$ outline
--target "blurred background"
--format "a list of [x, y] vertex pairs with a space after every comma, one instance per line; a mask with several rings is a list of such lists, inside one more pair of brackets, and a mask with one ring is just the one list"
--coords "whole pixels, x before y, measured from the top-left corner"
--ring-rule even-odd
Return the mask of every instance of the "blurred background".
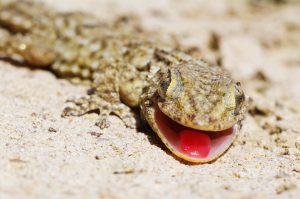
[[[111, 129], [101, 131], [101, 138], [96, 138], [82, 132], [97, 132], [100, 130], [90, 125], [92, 116], [73, 118], [71, 122], [59, 117], [66, 99], [84, 93], [85, 88], [78, 88], [43, 71], [29, 71], [11, 66], [0, 61], [0, 71], [2, 75], [0, 82], [0, 112], [6, 114], [0, 121], [0, 132], [4, 132], [0, 142], [5, 148], [0, 158], [0, 189], [0, 198], [27, 198], [41, 197], [72, 198], [73, 196], [95, 198], [238, 198], [266, 198], [278, 196], [284, 198], [300, 198], [300, 37], [300, 0], [226, 0], [220, 1], [198, 0], [83, 0], [43, 0], [46, 4], [61, 11], [79, 11], [91, 13], [108, 23], [111, 19], [121, 15], [135, 15], [140, 21], [142, 27], [159, 35], [161, 40], [172, 40], [179, 43], [184, 50], [207, 61], [213, 65], [218, 65], [227, 69], [236, 80], [240, 81], [245, 92], [251, 99], [250, 108], [240, 133], [234, 144], [226, 154], [212, 164], [198, 165], [185, 165], [175, 159], [162, 148], [152, 145], [147, 135], [126, 129], [118, 119], [114, 118]], [[54, 133], [48, 132], [48, 126], [54, 126], [63, 132]]]

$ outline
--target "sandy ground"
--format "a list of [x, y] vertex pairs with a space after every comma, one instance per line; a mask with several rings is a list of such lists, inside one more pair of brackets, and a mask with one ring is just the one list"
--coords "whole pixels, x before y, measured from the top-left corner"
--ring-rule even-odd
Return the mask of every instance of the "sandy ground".
[[108, 129], [101, 130], [93, 125], [98, 115], [92, 114], [79, 117], [61, 118], [60, 114], [67, 99], [84, 94], [86, 88], [58, 79], [49, 72], [18, 67], [3, 61], [0, 62], [0, 136], [0, 199], [20, 198], [169, 198], [300, 198], [300, 33], [300, 4], [295, 1], [291, 3], [268, 4], [244, 1], [222, 1], [214, 2], [204, 1], [162, 0], [158, 1], [86, 0], [73, 0], [55, 1], [47, 0], [48, 4], [62, 10], [79, 10], [91, 12], [104, 19], [125, 13], [132, 13], [140, 16], [144, 27], [150, 30], [159, 31], [162, 35], [174, 34], [182, 44], [188, 47], [198, 47], [198, 53], [212, 63], [218, 63], [229, 70], [236, 79], [241, 81], [246, 93], [252, 98], [252, 105], [238, 137], [228, 152], [216, 161], [209, 164], [189, 165], [179, 161], [166, 150], [153, 133], [127, 129], [119, 119], [113, 116], [109, 118], [112, 124]]

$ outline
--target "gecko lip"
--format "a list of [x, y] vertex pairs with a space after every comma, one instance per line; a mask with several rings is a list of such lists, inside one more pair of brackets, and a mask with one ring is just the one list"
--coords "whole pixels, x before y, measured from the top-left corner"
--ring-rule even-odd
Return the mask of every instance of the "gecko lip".
[[157, 133], [166, 146], [177, 156], [187, 161], [195, 163], [203, 163], [211, 161], [215, 159], [221, 155], [229, 148], [232, 143], [234, 138], [237, 131], [237, 125], [222, 131], [206, 131], [198, 130], [187, 127], [175, 122], [163, 113], [156, 105], [154, 109], [154, 118], [157, 125]]

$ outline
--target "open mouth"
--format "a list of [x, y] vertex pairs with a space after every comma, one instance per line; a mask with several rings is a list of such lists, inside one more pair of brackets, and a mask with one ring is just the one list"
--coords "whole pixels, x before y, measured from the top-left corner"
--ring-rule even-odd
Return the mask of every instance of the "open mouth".
[[227, 150], [233, 141], [237, 129], [236, 125], [228, 129], [221, 131], [206, 131], [198, 130], [187, 127], [175, 122], [163, 113], [156, 104], [155, 109], [154, 118], [159, 132], [157, 132], [159, 136], [168, 148], [175, 154], [179, 157], [185, 160], [196, 163], [204, 162], [208, 162], [215, 159]]

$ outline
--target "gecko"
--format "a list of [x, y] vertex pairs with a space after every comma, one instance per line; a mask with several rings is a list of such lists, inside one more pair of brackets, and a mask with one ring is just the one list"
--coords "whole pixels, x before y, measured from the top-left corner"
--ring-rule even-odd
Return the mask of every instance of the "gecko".
[[226, 70], [218, 66], [212, 66], [198, 58], [183, 51], [180, 46], [161, 41], [155, 34], [143, 30], [140, 25], [129, 17], [120, 17], [107, 23], [90, 14], [77, 11], [69, 12], [60, 12], [42, 3], [29, 0], [19, 1], [0, 2], [0, 56], [23, 63], [35, 68], [48, 70], [54, 73], [59, 77], [67, 79], [72, 82], [85, 84], [89, 88], [85, 96], [68, 100], [68, 104], [62, 112], [62, 117], [80, 116], [93, 111], [98, 111], [96, 125], [103, 129], [109, 127], [108, 116], [113, 114], [119, 117], [128, 128], [136, 128], [136, 120], [132, 109], [138, 109], [144, 119], [165, 145], [176, 157], [192, 163], [205, 163], [216, 159], [221, 155], [231, 146], [244, 118], [247, 107], [247, 100], [240, 83], [235, 81]]

